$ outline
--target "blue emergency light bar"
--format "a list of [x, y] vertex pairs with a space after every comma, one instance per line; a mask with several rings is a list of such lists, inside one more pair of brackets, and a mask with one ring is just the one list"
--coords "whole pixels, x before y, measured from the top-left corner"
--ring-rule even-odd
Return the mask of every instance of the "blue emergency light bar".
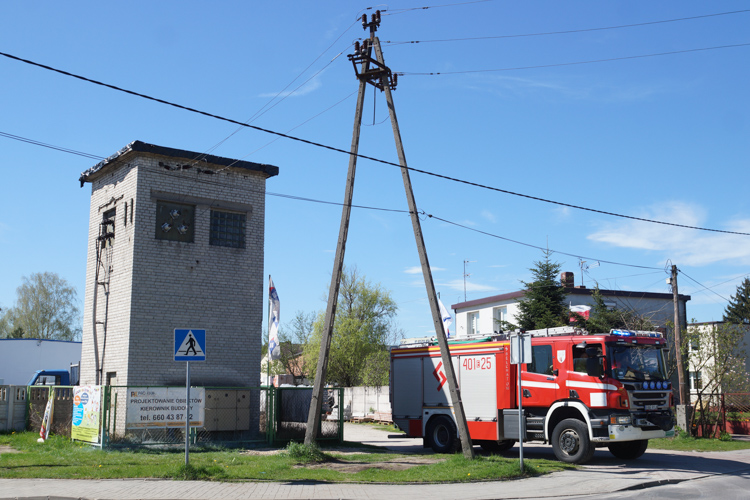
[[634, 337], [636, 336], [641, 337], [662, 338], [662, 336], [659, 332], [645, 331], [622, 330], [620, 329], [613, 329], [610, 331], [610, 335], [625, 337]]

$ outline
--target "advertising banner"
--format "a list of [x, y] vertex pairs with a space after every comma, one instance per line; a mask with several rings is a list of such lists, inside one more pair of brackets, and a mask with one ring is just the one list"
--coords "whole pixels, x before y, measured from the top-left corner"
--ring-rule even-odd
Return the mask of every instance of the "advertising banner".
[[100, 439], [101, 417], [101, 386], [79, 386], [74, 388], [71, 439], [81, 441], [97, 444], [101, 443]]
[[184, 428], [188, 417], [190, 427], [200, 427], [204, 426], [205, 402], [205, 388], [190, 388], [190, 416], [187, 417], [186, 404], [186, 389], [182, 387], [128, 387], [127, 394], [126, 428], [131, 429], [162, 428]]

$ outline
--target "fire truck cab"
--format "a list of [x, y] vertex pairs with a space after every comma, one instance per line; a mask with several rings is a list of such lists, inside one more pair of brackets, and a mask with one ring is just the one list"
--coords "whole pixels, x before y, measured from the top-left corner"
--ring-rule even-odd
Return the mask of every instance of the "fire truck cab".
[[[522, 414], [519, 430], [517, 365], [511, 365], [509, 334], [496, 334], [489, 337], [453, 340], [448, 344], [472, 442], [490, 451], [508, 450], [517, 440], [550, 442], [558, 459], [565, 462], [584, 463], [592, 457], [596, 447], [608, 447], [612, 454], [622, 459], [635, 459], [645, 452], [649, 439], [674, 435], [674, 419], [671, 409], [672, 393], [662, 353], [667, 344], [660, 333], [612, 329], [609, 333], [591, 334], [571, 326], [529, 332], [532, 336], [532, 362], [521, 367]], [[390, 396], [394, 423], [410, 437], [423, 437], [425, 446], [438, 452], [452, 452], [457, 448], [459, 441], [447, 380], [437, 344], [432, 338], [406, 340], [391, 352]]]

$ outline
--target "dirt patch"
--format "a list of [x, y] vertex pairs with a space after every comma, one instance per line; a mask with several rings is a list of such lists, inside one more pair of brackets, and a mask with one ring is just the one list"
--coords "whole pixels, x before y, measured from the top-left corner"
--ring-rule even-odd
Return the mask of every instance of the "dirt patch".
[[294, 468], [318, 469], [325, 468], [335, 470], [345, 473], [355, 473], [369, 469], [389, 470], [396, 471], [404, 470], [421, 465], [427, 465], [443, 461], [445, 458], [430, 456], [416, 456], [412, 457], [402, 457], [389, 460], [371, 462], [359, 461], [347, 461], [335, 459], [322, 463], [298, 465]]
[[[371, 450], [351, 448], [329, 449], [322, 450], [327, 454], [335, 454], [342, 458], [333, 458], [321, 463], [295, 465], [295, 468], [316, 469], [326, 468], [346, 473], [355, 473], [369, 469], [374, 469], [400, 471], [421, 465], [428, 465], [444, 461], [446, 457], [435, 455], [419, 455], [393, 458], [388, 460], [372, 461], [361, 461], [345, 460], [347, 455], [367, 453]], [[286, 450], [275, 448], [263, 448], [244, 451], [240, 454], [257, 456], [278, 454]]]
[[19, 451], [14, 449], [11, 447], [7, 445], [0, 445], [0, 455], [6, 453], [19, 453]]

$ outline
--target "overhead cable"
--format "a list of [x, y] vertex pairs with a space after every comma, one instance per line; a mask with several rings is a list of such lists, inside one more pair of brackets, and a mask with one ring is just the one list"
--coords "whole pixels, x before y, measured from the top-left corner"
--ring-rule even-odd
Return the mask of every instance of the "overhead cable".
[[728, 15], [750, 12], [750, 9], [739, 10], [695, 16], [629, 24], [601, 27], [531, 33], [505, 35], [470, 37], [443, 39], [421, 40], [409, 41], [382, 41], [382, 43], [394, 45], [445, 42], [468, 41], [499, 39], [531, 37], [591, 32], [638, 27], [700, 19]]
[[396, 163], [361, 154], [356, 154], [346, 150], [249, 124], [158, 98], [94, 80], [2, 52], [0, 55], [12, 59], [91, 83], [180, 109], [238, 125], [321, 148], [364, 159], [409, 170], [415, 172], [463, 184], [556, 205], [625, 219], [702, 231], [750, 236], [750, 233], [739, 232], [700, 227], [625, 215], [556, 201], [519, 193], [440, 174], [412, 167], [406, 167]]
[[729, 302], [729, 300], [710, 288], [697, 281], [688, 275], [683, 271], [682, 270], [678, 270], [680, 273], [686, 277], [706, 290], [713, 293], [722, 299], [727, 302]]
[[0, 136], [19, 141], [47, 148], [80, 156], [100, 161], [106, 158], [101, 156], [100, 156], [78, 151], [71, 149], [57, 146], [15, 135], [3, 132], [0, 132]]
[[671, 55], [724, 49], [750, 46], [750, 43], [745, 43], [690, 49], [647, 54], [590, 60], [561, 63], [555, 63], [540, 65], [511, 67], [490, 69], [468, 70], [437, 72], [395, 72], [400, 76], [434, 76], [496, 72], [515, 71], [522, 70], [569, 66], [609, 62]]

